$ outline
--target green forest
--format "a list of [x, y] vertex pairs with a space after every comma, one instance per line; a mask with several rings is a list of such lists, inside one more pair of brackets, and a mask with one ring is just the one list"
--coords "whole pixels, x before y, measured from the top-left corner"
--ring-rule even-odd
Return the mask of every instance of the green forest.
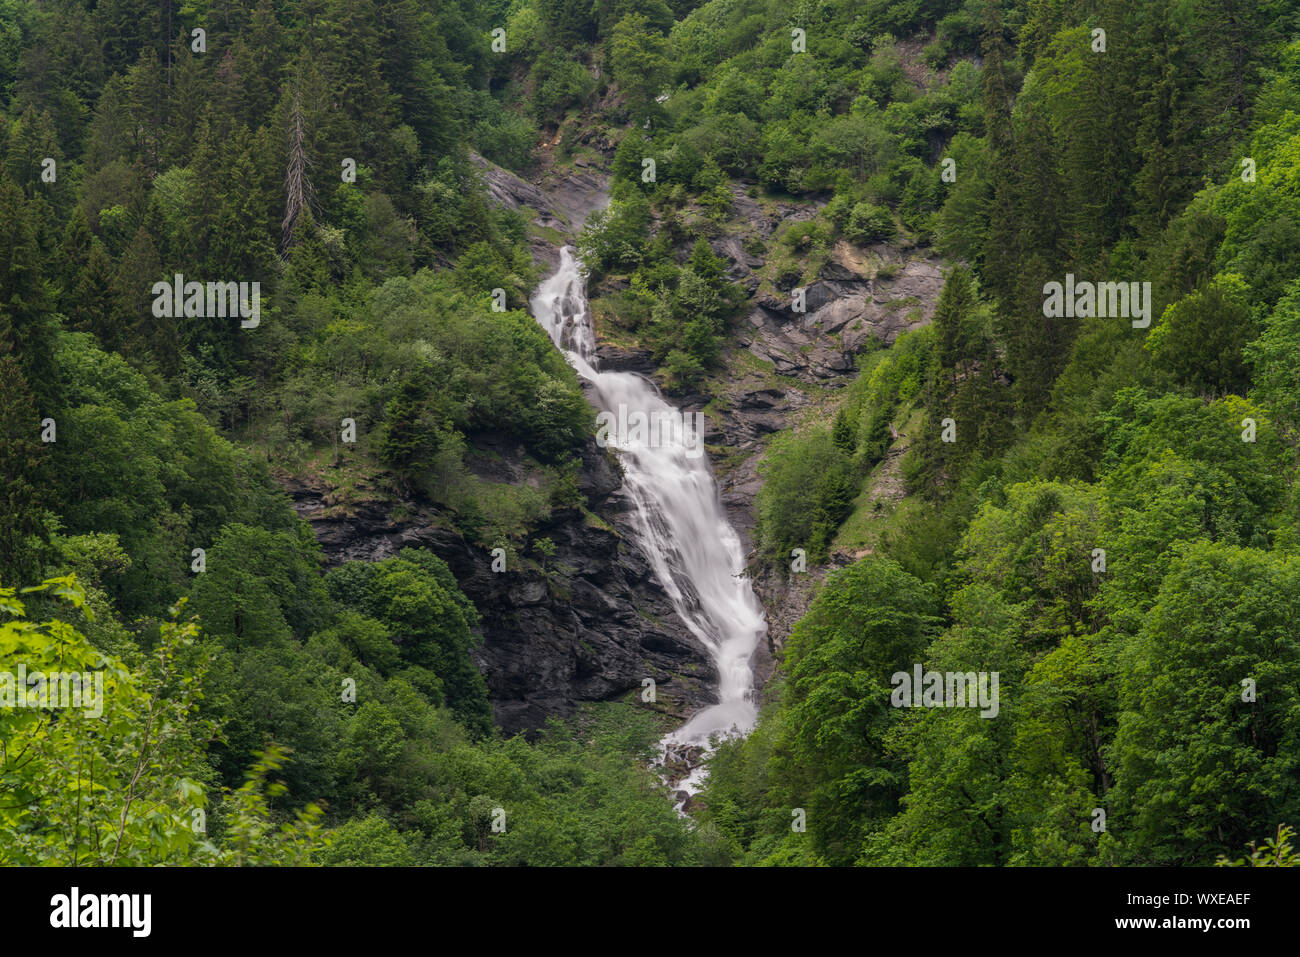
[[[1237, 0], [0, 0], [0, 672], [93, 672], [104, 680], [97, 717], [15, 703], [0, 676], [0, 865], [1127, 866], [1297, 863], [1290, 837], [1300, 810], [1300, 1]], [[679, 813], [654, 761], [670, 720], [633, 690], [567, 710], [523, 734], [503, 730], [476, 655], [488, 616], [436, 548], [405, 545], [379, 561], [332, 557], [294, 506], [294, 484], [325, 481], [341, 516], [363, 491], [398, 518], [416, 502], [441, 534], [483, 555], [499, 550], [567, 596], [550, 531], [561, 518], [606, 528], [584, 476], [597, 417], [574, 370], [528, 311], [546, 269], [533, 252], [562, 238], [493, 198], [484, 167], [541, 184], [595, 167], [609, 176], [609, 201], [576, 236], [601, 340], [640, 350], [663, 394], [716, 411], [740, 362], [754, 298], [810, 285], [833, 258], [899, 248], [943, 263], [932, 319], [868, 344], [797, 420], [763, 438], [749, 571], [767, 582], [795, 582], [794, 551], [821, 577], [780, 649], [752, 732], [717, 742], [690, 813]], [[999, 710], [897, 707], [890, 676], [914, 670], [998, 675]], [[219, 319], [192, 307], [187, 282], [259, 284], [257, 319], [241, 287]], [[493, 481], [477, 463], [506, 443], [526, 481]], [[738, 281], [723, 246], [766, 263], [757, 289]], [[1047, 309], [1048, 284], [1089, 289], [1088, 308]], [[740, 202], [785, 213], [765, 236], [744, 222]], [[883, 512], [872, 492], [887, 474], [899, 482], [898, 500]], [[730, 449], [710, 435], [714, 467], [725, 476]]]

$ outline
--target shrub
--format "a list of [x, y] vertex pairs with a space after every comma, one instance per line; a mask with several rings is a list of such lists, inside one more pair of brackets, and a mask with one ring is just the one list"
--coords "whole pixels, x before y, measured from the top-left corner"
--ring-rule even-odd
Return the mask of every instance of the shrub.
[[849, 216], [845, 235], [854, 242], [863, 244], [892, 239], [896, 231], [892, 215], [887, 208], [870, 204], [865, 202], [860, 202], [854, 206]]

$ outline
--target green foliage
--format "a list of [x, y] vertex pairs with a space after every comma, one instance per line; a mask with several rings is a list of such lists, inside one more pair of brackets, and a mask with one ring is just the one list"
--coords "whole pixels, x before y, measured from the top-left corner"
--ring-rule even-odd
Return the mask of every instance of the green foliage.
[[217, 863], [228, 866], [303, 866], [315, 863], [314, 857], [332, 842], [332, 836], [324, 832], [321, 823], [324, 809], [312, 802], [295, 812], [292, 820], [276, 820], [271, 808], [271, 800], [285, 794], [286, 786], [281, 782], [268, 780], [270, 775], [282, 769], [288, 757], [287, 749], [272, 744], [263, 752], [259, 752], [246, 774], [245, 781], [222, 805], [218, 819], [222, 833], [222, 846], [215, 856]]
[[[1209, 860], [1245, 843], [1256, 821], [1294, 819], [1300, 809], [1283, 783], [1296, 775], [1296, 654], [1294, 632], [1298, 586], [1295, 559], [1227, 545], [1205, 543], [1188, 546], [1172, 564], [1143, 627], [1135, 637], [1121, 684], [1121, 714], [1113, 748], [1117, 767], [1116, 816], [1123, 821], [1127, 852], [1139, 861]], [[1249, 696], [1242, 685], [1250, 680], [1258, 688]]]
[[1253, 840], [1249, 844], [1250, 856], [1233, 861], [1221, 856], [1215, 863], [1219, 866], [1300, 866], [1300, 860], [1291, 844], [1291, 840], [1295, 833], [1295, 828], [1285, 824], [1279, 824], [1276, 836], [1265, 839], [1262, 846], [1257, 847]]
[[0, 576], [18, 580], [34, 574], [40, 565], [43, 539], [49, 537], [42, 509], [47, 471], [42, 446], [31, 432], [32, 424], [38, 421], [33, 395], [4, 335], [4, 315], [0, 310], [0, 461], [0, 479], [4, 490], [0, 499]]
[[[162, 626], [157, 645], [140, 668], [102, 653], [70, 624], [57, 619], [37, 623], [26, 620], [24, 604], [11, 587], [0, 589], [0, 604], [9, 620], [0, 626], [0, 655], [6, 663], [48, 678], [39, 689], [16, 684], [20, 678], [6, 671], [0, 693], [8, 699], [0, 709], [0, 831], [0, 860], [7, 864], [59, 863], [63, 865], [148, 863], [182, 859], [194, 843], [190, 814], [201, 807], [202, 787], [191, 776], [202, 776], [203, 726], [194, 720], [204, 671], [204, 657], [191, 649], [198, 629], [174, 620]], [[84, 610], [84, 592], [73, 576], [51, 580], [23, 592], [47, 593]], [[78, 688], [64, 676], [78, 675]], [[15, 708], [15, 696], [21, 696], [26, 704]]]
[[537, 0], [536, 6], [550, 45], [557, 48], [570, 48], [576, 44], [594, 39], [595, 25], [592, 15], [592, 5], [584, 0]]
[[579, 255], [586, 269], [594, 273], [635, 268], [641, 263], [649, 236], [648, 232], [651, 216], [650, 204], [638, 193], [632, 193], [623, 200], [612, 203], [606, 210], [599, 211], [590, 217], [579, 240]]
[[1255, 327], [1246, 297], [1247, 288], [1240, 278], [1229, 274], [1222, 274], [1205, 288], [1197, 290], [1168, 307], [1145, 343], [1157, 366], [1166, 371], [1179, 383], [1200, 394], [1244, 394], [1250, 380], [1242, 350], [1255, 336]]
[[666, 82], [669, 69], [668, 44], [661, 31], [653, 27], [647, 17], [639, 12], [626, 14], [614, 27], [610, 37], [608, 57], [611, 71], [616, 81], [627, 96], [632, 115], [637, 118], [651, 112], [655, 99]]
[[[1292, 865], [1297, 710], [1295, 437], [1300, 427], [1300, 44], [1287, 40], [1290, 4], [829, 1], [793, 10], [761, 0], [540, 0], [509, 4], [257, 3], [222, 13], [225, 56], [196, 56], [166, 35], [160, 6], [131, 0], [82, 5], [0, 0], [0, 578], [44, 586], [0, 590], [0, 659], [104, 675], [103, 714], [91, 721], [74, 709], [0, 708], [0, 862], [27, 864], [956, 864], [969, 865], [1206, 864]], [[493, 209], [471, 149], [516, 171], [553, 158], [536, 147], [541, 125], [558, 154], [618, 139], [610, 209], [593, 216], [578, 245], [592, 280], [613, 274], [627, 286], [592, 303], [601, 335], [649, 352], [668, 390], [697, 389], [716, 373], [746, 293], [729, 282], [715, 241], [736, 204], [730, 175], [769, 213], [776, 192], [826, 203], [777, 232], [785, 258], [821, 257], [836, 243], [932, 246], [952, 262], [932, 325], [860, 358], [858, 377], [765, 451], [755, 539], [764, 561], [784, 569], [796, 547], [823, 564], [866, 476], [895, 448], [910, 489], [922, 492], [863, 560], [831, 576], [794, 632], [758, 729], [717, 749], [696, 826], [679, 819], [647, 764], [662, 729], [650, 713], [619, 704], [586, 710], [531, 742], [496, 735], [474, 650], [478, 615], [443, 562], [420, 549], [322, 574], [320, 549], [268, 478], [273, 470], [379, 475], [378, 487], [431, 506], [440, 529], [553, 566], [549, 511], [583, 505], [574, 464], [592, 429], [577, 377], [523, 309], [537, 282], [526, 215]], [[1090, 281], [1152, 281], [1154, 328], [1043, 317], [1042, 286], [1069, 273]], [[914, 666], [1000, 673], [1000, 713], [889, 707], [890, 675]], [[262, 324], [152, 315], [152, 283], [174, 276], [262, 283]], [[526, 483], [479, 479], [485, 446], [522, 447]], [[1112, 38], [1105, 58], [1088, 49], [1098, 15]], [[504, 23], [508, 51], [489, 54], [488, 31]], [[793, 22], [808, 27], [808, 52], [790, 49]], [[39, 178], [45, 156], [57, 159], [57, 190]], [[57, 442], [37, 441], [45, 417], [57, 422]], [[791, 830], [791, 808], [807, 811], [808, 833]], [[959, 441], [938, 438], [950, 416]]]
[[[322, 841], [319, 806], [307, 805], [292, 822], [275, 822], [266, 799], [284, 792], [283, 785], [265, 778], [283, 765], [284, 750], [273, 746], [250, 767], [245, 785], [211, 807], [207, 795], [212, 783], [203, 752], [216, 724], [199, 714], [211, 655], [200, 642], [197, 625], [178, 621], [184, 600], [175, 605], [148, 654], [133, 653], [134, 663], [100, 651], [69, 623], [56, 619], [31, 622], [13, 588], [0, 588], [0, 611], [10, 619], [0, 626], [0, 653], [30, 676], [44, 675], [45, 685], [24, 686], [8, 671], [0, 683], [0, 696], [24, 698], [23, 707], [7, 700], [0, 710], [0, 817], [0, 862], [7, 864], [55, 864], [64, 866], [185, 864], [306, 864]], [[22, 593], [66, 601], [87, 621], [94, 620], [83, 588], [72, 575], [24, 589]], [[207, 810], [219, 821], [209, 839]], [[73, 674], [86, 680], [72, 684]]]
[[263, 468], [214, 432], [188, 399], [164, 401], [121, 358], [95, 350], [84, 334], [62, 336], [58, 354], [65, 385], [63, 403], [55, 413], [59, 432], [49, 463], [54, 494], [59, 502], [64, 527], [70, 531], [115, 533], [133, 564], [105, 582], [127, 612], [159, 607], [168, 593], [182, 589], [193, 547], [210, 547], [223, 525], [232, 522], [254, 523], [272, 532], [291, 526], [292, 518], [271, 489]]
[[649, 221], [651, 207], [639, 191], [629, 191], [625, 200], [615, 202], [610, 209], [591, 218], [578, 243], [585, 269], [593, 275], [616, 269], [634, 270], [629, 289], [597, 300], [592, 307], [602, 326], [607, 322], [647, 347], [660, 364], [665, 386], [673, 392], [694, 386], [718, 359], [728, 323], [745, 299], [745, 291], [725, 278], [725, 264], [703, 237], [696, 239], [684, 266], [678, 266], [663, 232], [647, 250], [644, 229]]
[[761, 733], [716, 760], [715, 772], [729, 767], [766, 778], [760, 812], [752, 808], [742, 812], [724, 797], [733, 786], [722, 771], [722, 784], [711, 785], [705, 801], [712, 809], [713, 788], [723, 788], [717, 821], [726, 831], [745, 820], [741, 834], [767, 831], [770, 837], [791, 830], [791, 806], [807, 810], [807, 835], [818, 859], [830, 864], [852, 863], [864, 834], [895, 810], [902, 792], [899, 763], [887, 754], [887, 743], [904, 713], [890, 707], [889, 674], [910, 669], [939, 624], [933, 592], [891, 561], [866, 559], [832, 576], [789, 638], [786, 649], [789, 680], [784, 690], [776, 740]]
[[1272, 312], [1264, 319], [1260, 336], [1245, 347], [1246, 358], [1252, 363], [1254, 388], [1251, 395], [1274, 412], [1278, 419], [1293, 435], [1300, 427], [1300, 393], [1294, 386], [1300, 379], [1300, 287], [1293, 283]]
[[860, 244], [866, 244], [890, 239], [896, 232], [892, 217], [887, 209], [864, 202], [855, 205], [850, 212], [844, 232], [849, 239]]
[[756, 503], [759, 519], [755, 535], [767, 560], [783, 568], [787, 567], [793, 550], [802, 548], [812, 562], [826, 562], [829, 557], [829, 544], [839, 523], [848, 513], [853, 494], [849, 468], [850, 458], [833, 440], [830, 430], [819, 428], [804, 431], [779, 433], [770, 445], [758, 469], [763, 481]]
[[543, 53], [533, 65], [530, 76], [533, 86], [532, 105], [534, 117], [539, 123], [559, 119], [568, 108], [584, 101], [594, 90], [595, 82], [587, 68], [558, 49], [552, 49]]
[[[478, 624], [478, 614], [461, 592], [445, 563], [427, 551], [406, 549], [398, 556], [382, 562], [359, 567], [345, 565], [331, 575], [331, 591], [336, 597], [384, 626], [414, 684], [428, 689], [435, 703], [447, 703], [465, 727], [480, 735], [488, 731], [491, 717], [483, 678], [468, 656], [477, 639], [470, 630]], [[358, 576], [364, 579], [364, 586], [357, 587]]]
[[226, 525], [205, 555], [206, 570], [196, 576], [190, 593], [194, 608], [209, 633], [244, 649], [311, 631], [324, 621], [325, 589], [319, 577], [320, 549], [309, 527], [302, 523], [291, 531], [275, 532], [239, 524]]

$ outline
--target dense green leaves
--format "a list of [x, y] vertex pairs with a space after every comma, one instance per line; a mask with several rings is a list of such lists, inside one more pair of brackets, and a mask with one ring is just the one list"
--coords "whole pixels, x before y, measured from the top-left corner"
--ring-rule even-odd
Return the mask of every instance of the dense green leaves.
[[1229, 546], [1202, 544], [1184, 549], [1164, 580], [1146, 622], [1130, 646], [1120, 687], [1122, 712], [1112, 751], [1119, 778], [1114, 801], [1131, 855], [1143, 862], [1206, 860], [1244, 845], [1264, 822], [1293, 819], [1300, 813], [1293, 787], [1300, 748], [1298, 723], [1296, 621], [1300, 588], [1296, 558]]
[[[765, 0], [255, 3], [227, 9], [191, 2], [183, 15], [222, 22], [207, 55], [192, 53], [163, 6], [139, 1], [0, 3], [0, 577], [38, 589], [0, 592], [0, 662], [102, 673], [110, 690], [97, 717], [42, 707], [0, 709], [0, 860], [6, 863], [455, 864], [1205, 864], [1277, 835], [1252, 861], [1291, 859], [1298, 727], [1295, 441], [1300, 425], [1300, 45], [1285, 43], [1295, 4], [830, 0], [793, 9]], [[474, 651], [480, 618], [445, 563], [423, 549], [324, 570], [320, 547], [269, 478], [294, 476], [344, 520], [363, 491], [475, 547], [524, 546], [547, 567], [557, 546], [536, 533], [555, 509], [582, 506], [576, 475], [593, 418], [574, 373], [523, 309], [540, 276], [530, 246], [554, 237], [521, 214], [493, 209], [473, 149], [515, 170], [556, 170], [614, 149], [611, 207], [592, 216], [578, 246], [592, 280], [612, 279], [592, 310], [602, 340], [648, 353], [668, 391], [708, 390], [730, 356], [729, 329], [749, 294], [727, 277], [736, 242], [792, 276], [878, 243], [930, 247], [952, 260], [931, 326], [861, 356], [857, 379], [810, 402], [807, 419], [764, 449], [755, 538], [761, 560], [787, 574], [799, 549], [813, 566], [839, 562], [792, 633], [758, 729], [718, 748], [695, 824], [680, 820], [647, 765], [662, 729], [650, 713], [611, 703], [526, 740], [497, 735]], [[261, 283], [262, 323], [253, 331], [220, 317], [153, 315], [152, 283], [173, 277]], [[1071, 319], [1043, 314], [1044, 282], [1151, 282], [1149, 331], [1118, 317]], [[912, 667], [1000, 676], [998, 709], [890, 707], [891, 677]], [[811, 210], [761, 234], [721, 235], [748, 199], [767, 214], [795, 197]], [[835, 541], [853, 524], [873, 528], [851, 560]], [[523, 482], [484, 479], [506, 447]]]

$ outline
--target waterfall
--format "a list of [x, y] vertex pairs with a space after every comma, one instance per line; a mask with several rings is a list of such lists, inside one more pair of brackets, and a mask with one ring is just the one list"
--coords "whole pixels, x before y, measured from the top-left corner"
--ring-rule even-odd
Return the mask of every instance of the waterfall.
[[[751, 656], [767, 630], [764, 613], [743, 570], [743, 554], [739, 537], [728, 521], [703, 448], [703, 431], [691, 432], [688, 419], [666, 402], [652, 382], [635, 373], [599, 371], [583, 278], [572, 248], [565, 246], [558, 270], [540, 285], [530, 304], [535, 317], [589, 386], [599, 409], [620, 422], [650, 421], [651, 428], [610, 429], [607, 444], [617, 450], [623, 467], [625, 487], [633, 504], [633, 527], [656, 575], [684, 623], [710, 653], [719, 674], [718, 702], [700, 711], [661, 741], [666, 755], [690, 747], [708, 748], [711, 738], [748, 732], [756, 722]], [[679, 787], [691, 792], [699, 788], [701, 773], [697, 768]], [[687, 428], [654, 428], [653, 423], [685, 423]]]

